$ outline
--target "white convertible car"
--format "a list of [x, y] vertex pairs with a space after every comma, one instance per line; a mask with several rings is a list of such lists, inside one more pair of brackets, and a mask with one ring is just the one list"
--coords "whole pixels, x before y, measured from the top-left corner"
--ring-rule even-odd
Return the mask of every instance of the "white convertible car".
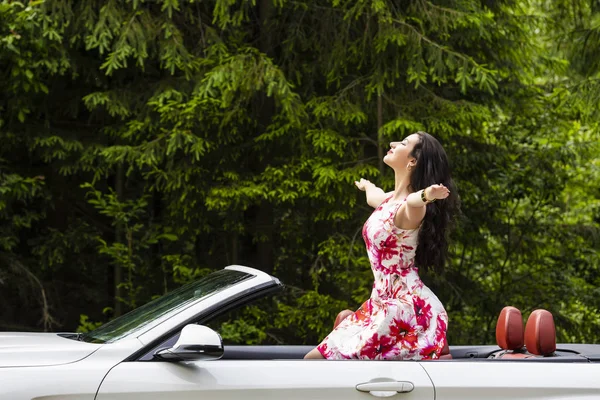
[[87, 334], [33, 333], [0, 333], [0, 400], [51, 399], [79, 400], [154, 399], [284, 399], [288, 400], [327, 399], [368, 399], [372, 396], [405, 399], [600, 399], [600, 345], [555, 345], [553, 318], [546, 312], [532, 313], [525, 330], [518, 310], [507, 307], [500, 316], [497, 329], [498, 346], [451, 346], [449, 353], [434, 361], [350, 361], [302, 360], [312, 346], [224, 346], [218, 333], [203, 325], [220, 315], [280, 289], [282, 285], [276, 278], [257, 270], [240, 266], [230, 266], [159, 298]]

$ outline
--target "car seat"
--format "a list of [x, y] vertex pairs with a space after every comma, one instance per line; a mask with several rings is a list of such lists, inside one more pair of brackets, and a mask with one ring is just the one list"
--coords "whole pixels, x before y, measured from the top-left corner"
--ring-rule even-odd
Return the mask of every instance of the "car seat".
[[525, 331], [525, 345], [528, 352], [534, 355], [546, 357], [554, 355], [556, 348], [556, 333], [555, 326], [552, 314], [548, 311], [543, 309], [535, 309], [530, 315], [527, 321]]
[[523, 350], [524, 340], [524, 335], [522, 315], [518, 308], [511, 306], [507, 306], [502, 309], [497, 321], [496, 330], [496, 339], [498, 346], [503, 350], [492, 355], [491, 358], [514, 359], [531, 357]]

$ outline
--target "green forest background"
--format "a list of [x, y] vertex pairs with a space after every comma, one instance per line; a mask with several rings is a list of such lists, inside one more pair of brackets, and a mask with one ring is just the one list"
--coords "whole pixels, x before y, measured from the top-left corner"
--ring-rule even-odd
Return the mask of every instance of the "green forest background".
[[370, 295], [372, 276], [360, 232], [371, 210], [352, 182], [362, 176], [390, 191], [394, 173], [381, 162], [389, 142], [422, 129], [438, 137], [448, 152], [463, 206], [444, 272], [421, 271], [425, 283], [437, 293], [449, 312], [449, 344], [493, 343], [496, 317], [505, 304], [521, 308], [525, 318], [535, 308], [546, 308], [554, 314], [559, 342], [600, 342], [600, 0], [72, 0], [20, 1], [0, 0], [0, 330], [85, 331], [198, 277], [232, 264], [250, 265], [277, 276], [288, 289], [266, 309], [250, 308], [226, 325], [224, 336], [248, 343], [316, 343], [328, 333], [338, 310], [355, 309]]

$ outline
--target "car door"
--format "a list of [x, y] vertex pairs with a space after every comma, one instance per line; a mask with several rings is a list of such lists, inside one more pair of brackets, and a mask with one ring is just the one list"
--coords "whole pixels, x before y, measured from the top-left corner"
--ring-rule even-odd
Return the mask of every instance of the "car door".
[[432, 383], [420, 362], [406, 361], [361, 361], [355, 360], [339, 361], [317, 360], [213, 360], [186, 362], [137, 361], [121, 363], [111, 370], [99, 388], [97, 400], [156, 399], [184, 400], [211, 399], [217, 400], [234, 399], [283, 399], [287, 400], [328, 399], [366, 399], [374, 397], [391, 397], [401, 399], [434, 400], [434, 392]]
[[503, 360], [483, 360], [465, 361], [431, 362], [423, 364], [434, 384], [436, 393], [436, 400], [473, 400], [477, 399], [496, 400], [512, 400], [517, 399], [530, 400], [537, 399], [570, 400], [600, 398], [600, 364], [585, 362], [553, 362], [530, 360], [513, 361]]

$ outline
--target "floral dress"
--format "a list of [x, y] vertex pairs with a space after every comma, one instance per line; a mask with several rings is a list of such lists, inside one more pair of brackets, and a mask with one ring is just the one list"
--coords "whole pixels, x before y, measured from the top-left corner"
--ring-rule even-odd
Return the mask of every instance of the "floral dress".
[[391, 195], [374, 211], [364, 225], [362, 232], [375, 279], [371, 296], [356, 312], [343, 320], [322, 342], [317, 348], [326, 359], [418, 360], [439, 358], [445, 344], [448, 319], [445, 309], [433, 292], [420, 281], [417, 268], [414, 264], [419, 229], [407, 230], [397, 228], [394, 224], [394, 217], [403, 202], [398, 203], [390, 202]]

